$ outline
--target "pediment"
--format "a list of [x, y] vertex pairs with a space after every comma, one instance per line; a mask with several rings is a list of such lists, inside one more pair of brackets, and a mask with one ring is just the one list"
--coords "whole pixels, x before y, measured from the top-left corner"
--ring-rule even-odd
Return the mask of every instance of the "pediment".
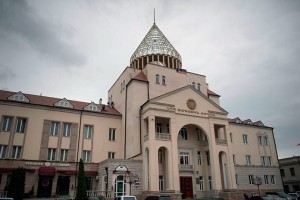
[[18, 92], [13, 95], [8, 97], [9, 100], [20, 101], [25, 102], [29, 102], [29, 100], [22, 92]]
[[93, 102], [92, 102], [84, 108], [84, 110], [97, 111], [101, 111], [101, 109]]
[[210, 99], [205, 95], [191, 86], [186, 86], [152, 99], [148, 101], [148, 104], [155, 104], [166, 105], [167, 109], [173, 111], [177, 113], [186, 114], [198, 115], [205, 116], [205, 115], [209, 116], [213, 116], [216, 114], [227, 115], [228, 113], [227, 111]]
[[65, 98], [62, 99], [58, 101], [53, 105], [61, 107], [73, 108], [73, 105]]

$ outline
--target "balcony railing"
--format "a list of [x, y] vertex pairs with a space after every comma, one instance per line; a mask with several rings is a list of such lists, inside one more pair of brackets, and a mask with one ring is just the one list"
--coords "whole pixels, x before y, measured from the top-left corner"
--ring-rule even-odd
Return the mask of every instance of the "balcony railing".
[[171, 140], [171, 135], [168, 133], [156, 133], [156, 140]]
[[220, 139], [216, 138], [216, 144], [221, 145], [227, 145], [227, 140], [223, 139]]
[[194, 166], [193, 165], [183, 164], [179, 164], [179, 170], [182, 171], [194, 171]]

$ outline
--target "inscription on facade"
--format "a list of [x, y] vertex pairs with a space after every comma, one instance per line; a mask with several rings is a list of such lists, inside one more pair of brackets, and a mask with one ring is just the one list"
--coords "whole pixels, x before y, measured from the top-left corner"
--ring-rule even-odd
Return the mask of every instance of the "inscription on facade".
[[51, 166], [64, 167], [68, 167], [72, 165], [65, 163], [58, 163], [42, 162], [25, 162], [25, 165], [40, 166]]
[[178, 111], [176, 112], [187, 113], [194, 114], [210, 117], [214, 117], [215, 115], [215, 114], [204, 112], [200, 112], [192, 110], [190, 110], [179, 108], [171, 107], [167, 107], [167, 110], [170, 110], [175, 112]]

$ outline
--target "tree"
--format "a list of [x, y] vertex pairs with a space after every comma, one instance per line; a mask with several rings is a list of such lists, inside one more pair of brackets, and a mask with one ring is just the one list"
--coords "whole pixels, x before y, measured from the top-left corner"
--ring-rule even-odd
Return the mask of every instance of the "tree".
[[77, 183], [76, 196], [75, 200], [85, 200], [89, 199], [87, 197], [86, 186], [85, 179], [84, 168], [84, 164], [82, 159], [80, 159], [79, 166], [79, 171], [77, 177]]
[[24, 193], [25, 181], [26, 172], [24, 168], [20, 167], [17, 168], [12, 171], [12, 172], [10, 180], [8, 187], [8, 197], [11, 197], [15, 199], [13, 200], [22, 200], [23, 198]]

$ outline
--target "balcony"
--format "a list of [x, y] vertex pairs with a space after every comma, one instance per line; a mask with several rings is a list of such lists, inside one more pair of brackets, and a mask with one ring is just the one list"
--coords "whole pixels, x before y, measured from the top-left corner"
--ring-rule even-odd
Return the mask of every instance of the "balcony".
[[223, 139], [220, 139], [216, 138], [216, 144], [219, 145], [227, 145], [227, 140]]
[[194, 166], [193, 165], [183, 164], [179, 164], [179, 171], [194, 171]]
[[171, 135], [168, 133], [156, 133], [156, 140], [166, 140], [167, 141], [171, 140]]
[[[158, 140], [170, 141], [171, 139], [171, 135], [168, 133], [156, 133], [155, 135], [155, 139]], [[144, 142], [145, 142], [149, 140], [149, 136], [148, 134], [144, 136]]]

